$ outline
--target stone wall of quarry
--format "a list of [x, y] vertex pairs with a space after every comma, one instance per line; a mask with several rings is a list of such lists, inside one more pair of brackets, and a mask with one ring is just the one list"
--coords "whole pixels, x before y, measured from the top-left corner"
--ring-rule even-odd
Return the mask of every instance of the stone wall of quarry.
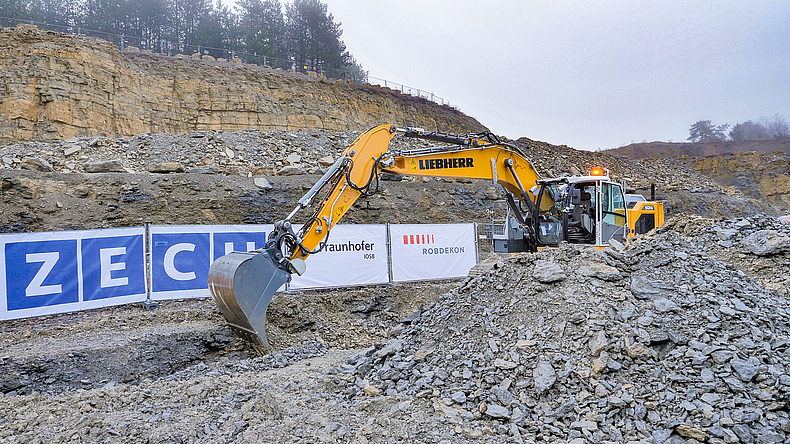
[[734, 154], [688, 159], [689, 164], [699, 172], [715, 180], [722, 185], [735, 187], [745, 195], [757, 199], [765, 199], [770, 203], [784, 210], [790, 210], [790, 155], [779, 152], [775, 153], [763, 154], [754, 152], [748, 153], [739, 152]]
[[248, 64], [121, 51], [111, 43], [95, 38], [46, 31], [24, 26], [0, 29], [0, 142], [19, 141], [50, 141], [93, 136], [121, 137], [147, 133], [183, 133], [194, 130], [288, 129], [361, 130], [387, 123], [460, 133], [481, 131], [485, 129], [479, 122], [453, 108], [378, 86], [349, 84], [312, 75], [285, 72]]

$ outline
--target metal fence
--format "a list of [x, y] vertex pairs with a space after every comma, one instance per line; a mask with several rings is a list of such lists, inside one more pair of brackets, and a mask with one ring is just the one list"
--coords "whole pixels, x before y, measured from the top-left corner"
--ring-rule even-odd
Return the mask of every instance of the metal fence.
[[417, 88], [407, 86], [394, 82], [370, 76], [368, 76], [368, 83], [375, 84], [399, 91], [402, 93], [426, 99], [432, 101], [441, 105], [456, 109], [456, 108], [450, 105], [444, 98], [437, 96], [432, 92], [425, 91]]
[[[286, 70], [291, 69], [297, 72], [315, 71], [328, 77], [354, 83], [361, 83], [347, 70], [319, 67], [314, 69], [306, 66], [296, 66], [292, 60], [273, 57], [264, 54], [250, 53], [233, 49], [175, 43], [165, 39], [149, 39], [73, 26], [60, 25], [36, 21], [0, 16], [0, 27], [13, 27], [19, 24], [32, 24], [42, 29], [103, 39], [116, 45], [122, 52], [132, 46], [142, 50], [146, 50], [170, 56], [180, 54], [189, 55], [196, 54], [226, 59], [239, 59], [244, 63]], [[427, 91], [407, 86], [387, 80], [374, 77], [368, 75], [366, 82], [399, 91], [403, 94], [415, 96], [455, 109], [445, 99]]]

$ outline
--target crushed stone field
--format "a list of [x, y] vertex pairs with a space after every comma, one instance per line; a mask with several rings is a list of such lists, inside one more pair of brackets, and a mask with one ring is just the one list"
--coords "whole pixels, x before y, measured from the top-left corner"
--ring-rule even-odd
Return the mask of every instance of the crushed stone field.
[[671, 220], [663, 228], [602, 251], [572, 246], [500, 259], [479, 275], [459, 280], [277, 294], [269, 310], [269, 336], [275, 351], [263, 357], [232, 335], [211, 300], [170, 301], [151, 311], [134, 305], [0, 323], [0, 442], [90, 442], [251, 443], [255, 442], [354, 443], [558, 442], [571, 443], [785, 443], [790, 437], [790, 303], [782, 291], [790, 262], [790, 225], [765, 215], [719, 222], [685, 215]]
[[440, 281], [435, 282], [277, 295], [269, 308], [269, 339], [275, 351], [263, 357], [230, 332], [212, 299], [163, 302], [157, 310], [146, 310], [137, 304], [70, 314], [3, 322], [0, 326], [0, 411], [0, 442], [290, 442], [290, 437], [302, 442], [319, 442], [325, 436], [340, 440], [343, 436], [388, 433], [367, 423], [366, 411], [393, 407], [374, 401], [357, 407], [358, 420], [337, 416], [346, 387], [330, 370], [342, 366], [346, 357], [358, 349], [386, 340], [388, 332], [458, 282]]

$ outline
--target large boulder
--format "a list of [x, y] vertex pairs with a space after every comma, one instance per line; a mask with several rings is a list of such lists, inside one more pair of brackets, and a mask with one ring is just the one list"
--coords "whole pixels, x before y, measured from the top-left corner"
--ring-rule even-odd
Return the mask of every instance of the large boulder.
[[787, 235], [781, 234], [775, 230], [760, 230], [745, 237], [741, 240], [744, 250], [750, 253], [760, 256], [765, 256], [777, 254], [790, 250], [790, 239]]
[[125, 168], [120, 160], [111, 160], [107, 161], [92, 162], [85, 165], [84, 169], [86, 173], [97, 173], [120, 172], [126, 172]]

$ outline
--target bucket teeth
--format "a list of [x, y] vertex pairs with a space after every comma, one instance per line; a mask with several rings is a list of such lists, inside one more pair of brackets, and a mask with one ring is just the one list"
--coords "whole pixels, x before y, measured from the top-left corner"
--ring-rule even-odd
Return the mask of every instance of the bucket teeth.
[[210, 267], [208, 278], [208, 287], [219, 309], [236, 334], [248, 341], [258, 350], [265, 352], [270, 349], [266, 334], [266, 312], [273, 295], [289, 280], [290, 274], [277, 267], [267, 252], [233, 252], [217, 259]]

